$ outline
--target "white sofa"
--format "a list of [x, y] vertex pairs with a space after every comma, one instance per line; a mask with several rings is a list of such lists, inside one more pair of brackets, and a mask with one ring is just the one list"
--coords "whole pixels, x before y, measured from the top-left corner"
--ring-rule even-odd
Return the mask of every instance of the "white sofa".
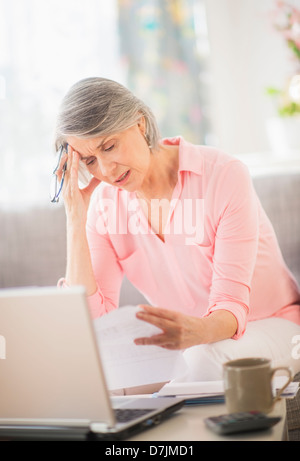
[[[56, 285], [57, 280], [64, 275], [66, 258], [65, 213], [62, 205], [54, 205], [46, 203], [44, 207], [35, 207], [12, 211], [0, 210], [0, 288], [22, 286], [43, 286]], [[262, 175], [253, 178], [254, 185], [265, 209], [273, 224], [286, 262], [300, 284], [300, 172]], [[120, 300], [120, 305], [137, 304], [145, 300], [125, 279], [122, 288]]]

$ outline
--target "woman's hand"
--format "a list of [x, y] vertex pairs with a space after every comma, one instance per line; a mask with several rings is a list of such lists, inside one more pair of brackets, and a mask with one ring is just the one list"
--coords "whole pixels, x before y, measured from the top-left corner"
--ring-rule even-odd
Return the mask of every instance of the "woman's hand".
[[135, 344], [140, 345], [155, 345], [169, 349], [185, 349], [194, 345], [201, 343], [202, 329], [203, 331], [202, 319], [186, 315], [179, 312], [169, 310], [145, 305], [141, 305], [142, 309], [136, 314], [138, 318], [160, 328], [163, 332], [152, 337], [138, 338], [135, 340]]
[[95, 188], [99, 185], [100, 181], [93, 177], [88, 185], [82, 189], [79, 188], [78, 180], [79, 160], [79, 154], [73, 150], [71, 146], [68, 146], [68, 154], [63, 154], [59, 167], [57, 171], [57, 175], [60, 180], [64, 164], [67, 162], [67, 168], [65, 174], [63, 189], [63, 196], [67, 217], [73, 222], [78, 220], [85, 225], [88, 208], [91, 196]]
[[178, 312], [156, 307], [152, 307], [147, 305], [141, 305], [142, 309], [136, 314], [138, 318], [160, 328], [163, 332], [151, 337], [137, 338], [134, 344], [141, 345], [155, 345], [169, 349], [176, 350], [185, 349], [196, 345], [214, 342], [230, 338], [236, 333], [237, 327], [237, 322], [235, 316], [230, 312], [222, 309], [213, 312], [206, 317], [200, 318], [191, 316]]

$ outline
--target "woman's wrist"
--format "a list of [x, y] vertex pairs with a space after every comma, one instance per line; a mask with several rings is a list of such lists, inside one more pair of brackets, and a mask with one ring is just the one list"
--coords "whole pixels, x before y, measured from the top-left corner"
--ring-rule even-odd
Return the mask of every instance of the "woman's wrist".
[[71, 230], [73, 229], [77, 231], [84, 230], [85, 233], [85, 231], [87, 219], [87, 212], [79, 212], [79, 210], [68, 210], [66, 208], [66, 216], [67, 230]]
[[66, 280], [69, 285], [82, 285], [86, 287], [87, 295], [93, 295], [97, 290], [97, 286], [92, 266], [90, 253], [86, 233], [85, 223], [70, 221], [72, 222], [67, 224], [67, 259]]
[[236, 318], [231, 312], [224, 309], [220, 309], [212, 312], [208, 316], [201, 318], [201, 338], [204, 343], [211, 343], [223, 340], [232, 338], [235, 334], [237, 330], [238, 326]]

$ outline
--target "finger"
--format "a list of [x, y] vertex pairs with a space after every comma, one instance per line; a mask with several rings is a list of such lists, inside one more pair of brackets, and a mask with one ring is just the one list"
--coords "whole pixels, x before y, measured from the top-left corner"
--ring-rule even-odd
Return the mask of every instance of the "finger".
[[144, 337], [136, 338], [133, 342], [137, 345], [160, 345], [165, 344], [166, 340], [166, 338], [164, 334], [160, 334], [158, 335], [154, 335], [150, 337]]
[[72, 163], [73, 157], [73, 152], [74, 152], [72, 147], [69, 144], [68, 146], [68, 151], [67, 168], [67, 169], [68, 174], [71, 170]]
[[148, 305], [140, 305], [138, 306], [142, 309], [137, 313], [148, 313], [154, 316], [155, 316], [166, 319], [175, 321], [178, 317], [178, 313], [167, 309], [156, 307], [155, 307]]
[[67, 161], [68, 157], [66, 152], [64, 152], [61, 157], [59, 163], [56, 168], [54, 172], [58, 178], [60, 181], [63, 173], [63, 169]]
[[170, 341], [170, 338], [163, 334], [159, 335], [155, 335], [151, 337], [146, 337], [136, 338], [134, 341], [135, 344], [139, 346], [151, 345], [156, 346], [162, 347], [168, 349], [177, 349], [177, 346], [175, 342]]
[[68, 168], [70, 163], [69, 175], [70, 173], [70, 182], [71, 192], [75, 192], [79, 189], [78, 182], [78, 172], [79, 160], [79, 156], [77, 152], [73, 151], [72, 153], [70, 162], [68, 164]]
[[148, 323], [157, 327], [164, 331], [174, 329], [175, 324], [174, 320], [170, 320], [163, 317], [160, 317], [156, 315], [151, 314], [148, 312], [139, 311], [136, 315], [137, 318]]

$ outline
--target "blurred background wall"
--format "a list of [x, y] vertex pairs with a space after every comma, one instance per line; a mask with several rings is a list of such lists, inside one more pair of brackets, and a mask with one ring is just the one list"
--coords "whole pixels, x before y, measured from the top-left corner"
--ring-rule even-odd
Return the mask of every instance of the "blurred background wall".
[[[210, 47], [211, 81], [211, 102], [213, 126], [219, 144], [226, 150], [234, 154], [249, 152], [267, 151], [270, 147], [266, 127], [266, 120], [274, 115], [274, 107], [272, 101], [266, 96], [265, 89], [270, 86], [281, 87], [292, 72], [294, 67], [290, 53], [282, 36], [273, 28], [272, 19], [272, 13], [280, 2], [272, 0], [205, 0]], [[300, 9], [300, 0], [292, 0], [287, 3]]]
[[[290, 53], [282, 36], [273, 29], [271, 13], [278, 3], [274, 0], [52, 0], [0, 0], [0, 207], [25, 206], [34, 202], [48, 203], [48, 185], [53, 162], [53, 150], [52, 141], [56, 115], [60, 101], [69, 87], [79, 79], [95, 75], [114, 79], [126, 85], [151, 106], [157, 117], [163, 137], [181, 135], [193, 142], [218, 146], [230, 154], [263, 153], [270, 149], [266, 131], [266, 121], [276, 112], [273, 103], [265, 93], [266, 86], [280, 86], [289, 74], [292, 64]], [[299, 0], [289, 0], [289, 4], [299, 7]]]

